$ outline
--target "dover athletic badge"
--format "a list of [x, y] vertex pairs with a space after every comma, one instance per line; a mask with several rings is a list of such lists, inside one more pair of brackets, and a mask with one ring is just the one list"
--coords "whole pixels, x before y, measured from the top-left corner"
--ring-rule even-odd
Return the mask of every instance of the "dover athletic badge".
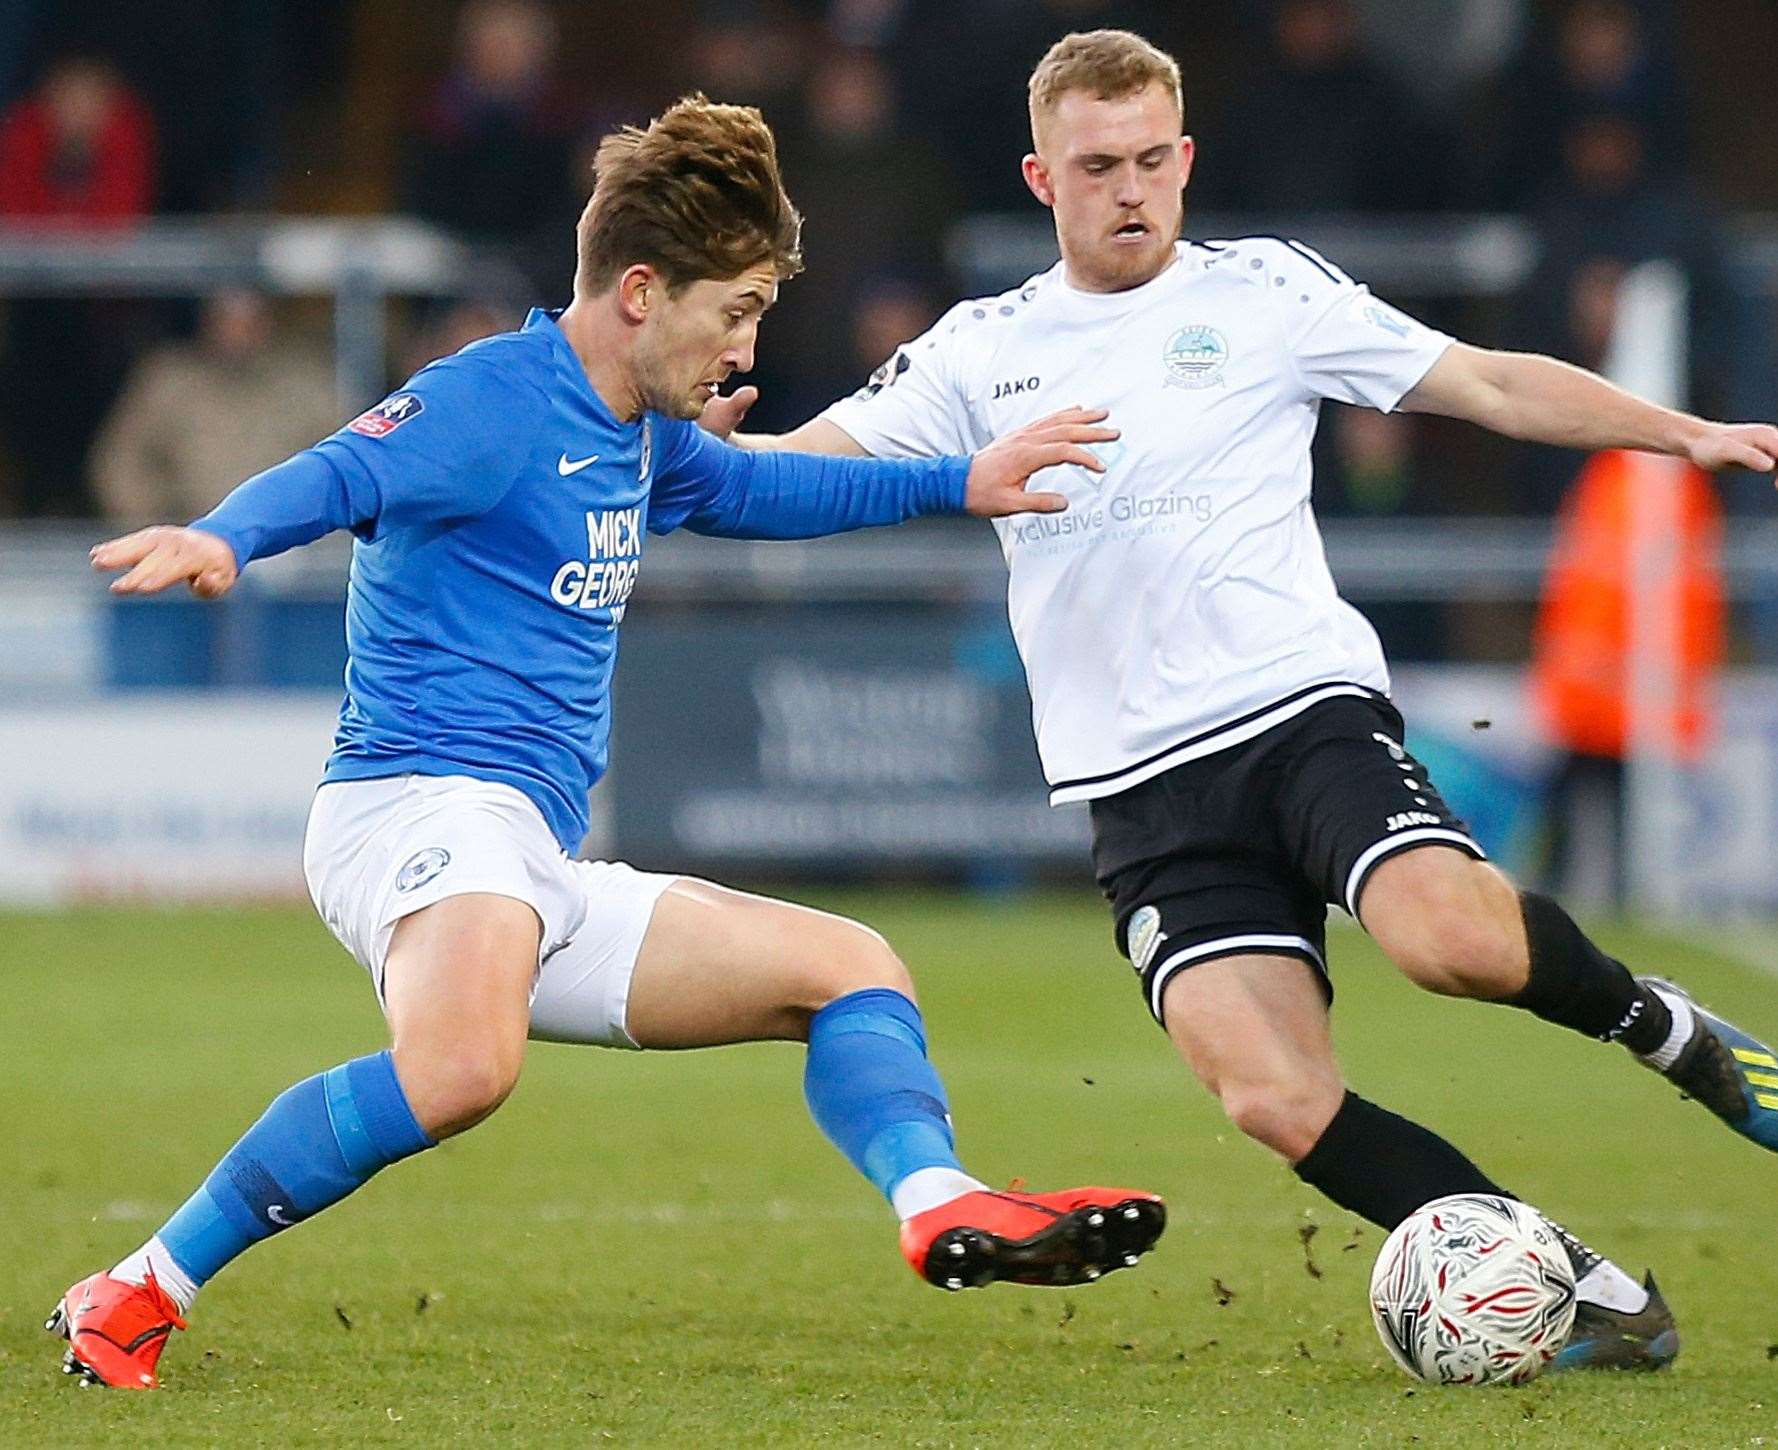
[[1199, 389], [1220, 384], [1229, 356], [1228, 342], [1218, 330], [1204, 325], [1190, 325], [1175, 332], [1166, 345], [1163, 356], [1169, 386]]

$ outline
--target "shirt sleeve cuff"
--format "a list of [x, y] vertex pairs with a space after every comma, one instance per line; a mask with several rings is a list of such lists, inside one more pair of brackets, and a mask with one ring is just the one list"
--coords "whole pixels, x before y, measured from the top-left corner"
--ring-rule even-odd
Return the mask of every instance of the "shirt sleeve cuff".
[[206, 516], [192, 522], [190, 528], [212, 534], [227, 543], [234, 555], [237, 571], [243, 570], [252, 557], [250, 544], [234, 531]]
[[932, 495], [934, 500], [932, 507], [922, 512], [959, 514], [965, 512], [968, 476], [973, 462], [971, 457], [947, 457], [939, 461]]

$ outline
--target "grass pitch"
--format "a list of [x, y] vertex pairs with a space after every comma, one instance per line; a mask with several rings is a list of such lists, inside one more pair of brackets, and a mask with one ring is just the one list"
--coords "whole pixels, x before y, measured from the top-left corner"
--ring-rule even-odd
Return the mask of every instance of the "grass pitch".
[[[969, 1166], [980, 1176], [1048, 1187], [1089, 1180], [1153, 1187], [1170, 1199], [1173, 1226], [1144, 1266], [1081, 1291], [996, 1289], [948, 1297], [918, 1282], [898, 1259], [891, 1216], [812, 1129], [800, 1101], [800, 1049], [777, 1045], [653, 1057], [538, 1045], [515, 1098], [484, 1128], [384, 1175], [344, 1206], [255, 1250], [211, 1285], [164, 1360], [161, 1395], [78, 1391], [58, 1373], [59, 1348], [38, 1327], [65, 1285], [135, 1247], [271, 1097], [291, 1081], [382, 1043], [366, 980], [306, 912], [106, 912], [1, 918], [0, 1445], [728, 1445], [1669, 1446], [1778, 1445], [1778, 1259], [1771, 1247], [1777, 1164], [1612, 1051], [1506, 1011], [1419, 996], [1353, 932], [1335, 938], [1336, 1032], [1354, 1086], [1451, 1134], [1494, 1174], [1634, 1270], [1652, 1264], [1681, 1320], [1683, 1356], [1669, 1375], [1556, 1377], [1515, 1392], [1418, 1388], [1388, 1363], [1369, 1323], [1363, 1287], [1380, 1235], [1332, 1208], [1224, 1124], [1148, 1021], [1095, 900], [1087, 893], [980, 902], [908, 893], [814, 898], [881, 926], [913, 965]], [[1634, 965], [1664, 969], [1755, 1030], [1778, 1035], [1778, 978], [1671, 937], [1618, 929], [1601, 938]]]

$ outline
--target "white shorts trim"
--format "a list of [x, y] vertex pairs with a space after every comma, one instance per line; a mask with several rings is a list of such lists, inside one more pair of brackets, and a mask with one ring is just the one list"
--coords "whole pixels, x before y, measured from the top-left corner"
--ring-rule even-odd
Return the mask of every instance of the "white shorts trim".
[[1252, 739], [1323, 701], [1340, 697], [1385, 698], [1382, 691], [1356, 684], [1332, 684], [1282, 702], [1252, 717], [1221, 730], [1214, 729], [1160, 755], [1110, 776], [1076, 784], [1066, 784], [1050, 789], [1049, 804], [1055, 806], [1100, 798], [1130, 789], [1182, 763], [1222, 751]]
[[625, 1023], [631, 977], [656, 904], [677, 877], [640, 872], [622, 862], [574, 861], [564, 853], [534, 803], [513, 787], [464, 776], [405, 776], [326, 783], [316, 794], [304, 840], [304, 868], [313, 902], [328, 927], [369, 974], [381, 1002], [388, 948], [399, 920], [453, 896], [487, 893], [529, 904], [541, 924], [537, 972], [532, 985], [531, 1035], [551, 1040], [634, 1048]]
[[1150, 983], [1150, 1009], [1157, 1021], [1162, 1021], [1161, 1003], [1165, 988], [1172, 975], [1195, 962], [1210, 956], [1231, 954], [1239, 952], [1290, 949], [1307, 954], [1325, 975], [1327, 966], [1321, 952], [1307, 939], [1297, 935], [1277, 934], [1250, 934], [1217, 939], [1185, 948], [1168, 956], [1154, 971]]
[[1487, 860], [1486, 852], [1467, 834], [1453, 829], [1438, 827], [1429, 827], [1406, 831], [1380, 839], [1359, 856], [1348, 875], [1344, 891], [1344, 906], [1350, 916], [1358, 922], [1357, 896], [1369, 871], [1385, 856], [1405, 847], [1431, 842], [1443, 842], [1463, 846], [1481, 860]]

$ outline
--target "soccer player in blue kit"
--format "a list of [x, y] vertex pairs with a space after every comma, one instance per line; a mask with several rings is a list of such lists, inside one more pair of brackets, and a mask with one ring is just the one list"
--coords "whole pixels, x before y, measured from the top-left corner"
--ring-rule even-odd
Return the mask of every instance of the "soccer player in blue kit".
[[120, 594], [150, 593], [184, 581], [204, 598], [224, 594], [246, 564], [345, 528], [356, 534], [346, 619], [350, 659], [336, 742], [310, 815], [303, 864], [317, 911], [373, 979], [393, 1046], [315, 1075], [281, 1094], [170, 1219], [132, 1255], [70, 1288], [47, 1326], [70, 1340], [63, 1368], [90, 1383], [152, 1389], [161, 1350], [202, 1284], [252, 1244], [330, 1207], [385, 1167], [481, 1122], [514, 1088], [528, 1037], [627, 1048], [683, 1048], [764, 1039], [806, 1040], [805, 1091], [814, 1120], [899, 1215], [903, 1255], [925, 1279], [953, 1290], [996, 1281], [1075, 1284], [1138, 1261], [1165, 1225], [1159, 1198], [1121, 1188], [997, 1194], [963, 1171], [907, 970], [878, 934], [834, 916], [688, 879], [571, 858], [588, 828], [587, 791], [604, 774], [616, 632], [638, 572], [644, 533], [676, 529], [740, 538], [808, 537], [946, 511], [991, 516], [1060, 509], [1059, 497], [1024, 489], [1032, 472], [1055, 464], [1101, 467], [1084, 445], [1114, 437], [1095, 414], [1070, 408], [964, 458], [895, 462], [746, 452], [715, 440], [694, 422], [730, 372], [750, 369], [760, 317], [798, 266], [800, 220], [781, 187], [772, 135], [756, 111], [691, 98], [600, 146], [595, 190], [580, 224], [573, 304], [437, 362], [330, 438], [245, 483], [190, 528], [147, 528], [92, 551]]

